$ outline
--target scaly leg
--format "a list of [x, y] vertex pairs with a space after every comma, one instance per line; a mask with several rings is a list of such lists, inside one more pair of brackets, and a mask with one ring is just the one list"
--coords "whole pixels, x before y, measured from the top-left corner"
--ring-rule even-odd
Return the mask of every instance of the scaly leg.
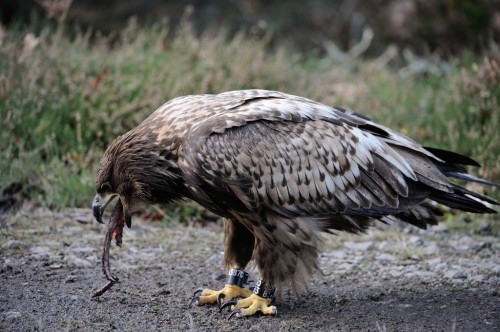
[[248, 274], [243, 269], [251, 259], [255, 242], [253, 234], [242, 224], [238, 222], [234, 222], [229, 219], [224, 219], [225, 234], [224, 238], [225, 254], [225, 263], [227, 268], [231, 267], [228, 272], [228, 279], [226, 284], [223, 289], [219, 290], [203, 289], [199, 289], [194, 293], [194, 297], [189, 301], [189, 305], [195, 304], [200, 305], [214, 303], [218, 303], [219, 307], [225, 302], [240, 297], [247, 297], [253, 294], [251, 291], [244, 288], [247, 282]]
[[[228, 279], [226, 284], [223, 289], [219, 290], [203, 289], [199, 289], [195, 291], [194, 296], [189, 303], [189, 307], [194, 303], [198, 305], [208, 304], [217, 302], [219, 309], [224, 301], [229, 301], [235, 298], [244, 297], [248, 297], [252, 295], [252, 292], [248, 289], [243, 288], [246, 286], [248, 278], [248, 273], [241, 269], [235, 268], [231, 268], [228, 273]], [[196, 294], [200, 293], [200, 295]]]
[[255, 286], [252, 294], [248, 297], [238, 300], [232, 300], [227, 302], [220, 307], [221, 312], [226, 307], [231, 306], [232, 311], [228, 318], [229, 321], [233, 316], [237, 317], [241, 317], [253, 315], [257, 312], [261, 312], [265, 315], [279, 315], [276, 306], [270, 306], [270, 305], [274, 298], [274, 292], [275, 290], [273, 286], [267, 284], [260, 279]]

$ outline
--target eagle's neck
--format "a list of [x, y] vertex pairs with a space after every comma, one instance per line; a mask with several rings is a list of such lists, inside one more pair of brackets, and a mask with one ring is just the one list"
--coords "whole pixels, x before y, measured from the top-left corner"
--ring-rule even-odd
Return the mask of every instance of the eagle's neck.
[[168, 142], [158, 142], [155, 136], [149, 132], [140, 134], [136, 129], [122, 136], [120, 140], [116, 142], [115, 149], [111, 152], [114, 156], [114, 169], [115, 183], [124, 185], [124, 195], [132, 196], [132, 200], [147, 204], [166, 204], [182, 198], [186, 196], [186, 192], [182, 173], [180, 169], [177, 165], [177, 155], [171, 148], [174, 144], [165, 144]]

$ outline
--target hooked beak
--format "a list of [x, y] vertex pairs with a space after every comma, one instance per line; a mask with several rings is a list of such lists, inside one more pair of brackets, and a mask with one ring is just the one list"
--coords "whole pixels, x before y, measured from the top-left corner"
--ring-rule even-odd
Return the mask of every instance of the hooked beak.
[[128, 208], [128, 205], [123, 202], [123, 200], [122, 199], [123, 211], [124, 215], [125, 223], [129, 229], [130, 227], [131, 229], [131, 223], [132, 219], [131, 214]]
[[[102, 223], [100, 224], [104, 223], [102, 219], [102, 216], [106, 207], [113, 199], [116, 195], [116, 194], [106, 197], [105, 200], [104, 204], [101, 203], [101, 200], [99, 195], [97, 194], [94, 198], [92, 205], [93, 215], [97, 222]], [[131, 214], [129, 211], [128, 206], [124, 201], [124, 200], [120, 198], [122, 202], [124, 215], [125, 223], [129, 229], [131, 226], [131, 221], [132, 219]]]
[[104, 206], [102, 205], [98, 194], [94, 198], [92, 205], [93, 215], [96, 221], [102, 224], [104, 223], [102, 219], [102, 217], [104, 210], [106, 206], [109, 201], [104, 204]]

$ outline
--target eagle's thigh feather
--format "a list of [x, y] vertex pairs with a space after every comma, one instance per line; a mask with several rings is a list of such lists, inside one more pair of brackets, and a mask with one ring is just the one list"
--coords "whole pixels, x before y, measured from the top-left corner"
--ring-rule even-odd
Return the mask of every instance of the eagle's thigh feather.
[[252, 257], [255, 241], [253, 233], [241, 223], [224, 217], [224, 257], [226, 270], [232, 267], [243, 268], [248, 264]]
[[256, 242], [254, 252], [254, 258], [257, 264], [262, 279], [279, 288], [286, 285], [290, 285], [295, 292], [306, 286], [307, 279], [312, 272], [318, 268], [318, 248], [321, 244], [321, 240], [319, 236], [320, 230], [316, 222], [313, 218], [301, 218], [287, 219], [274, 214], [268, 214], [264, 225], [254, 228], [256, 238]]

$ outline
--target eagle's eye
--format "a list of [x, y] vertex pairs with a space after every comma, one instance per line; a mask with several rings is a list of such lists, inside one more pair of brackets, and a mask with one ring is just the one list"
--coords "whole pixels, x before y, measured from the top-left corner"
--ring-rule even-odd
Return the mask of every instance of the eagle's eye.
[[100, 190], [102, 192], [108, 192], [112, 190], [111, 186], [109, 182], [106, 182], [102, 184]]

